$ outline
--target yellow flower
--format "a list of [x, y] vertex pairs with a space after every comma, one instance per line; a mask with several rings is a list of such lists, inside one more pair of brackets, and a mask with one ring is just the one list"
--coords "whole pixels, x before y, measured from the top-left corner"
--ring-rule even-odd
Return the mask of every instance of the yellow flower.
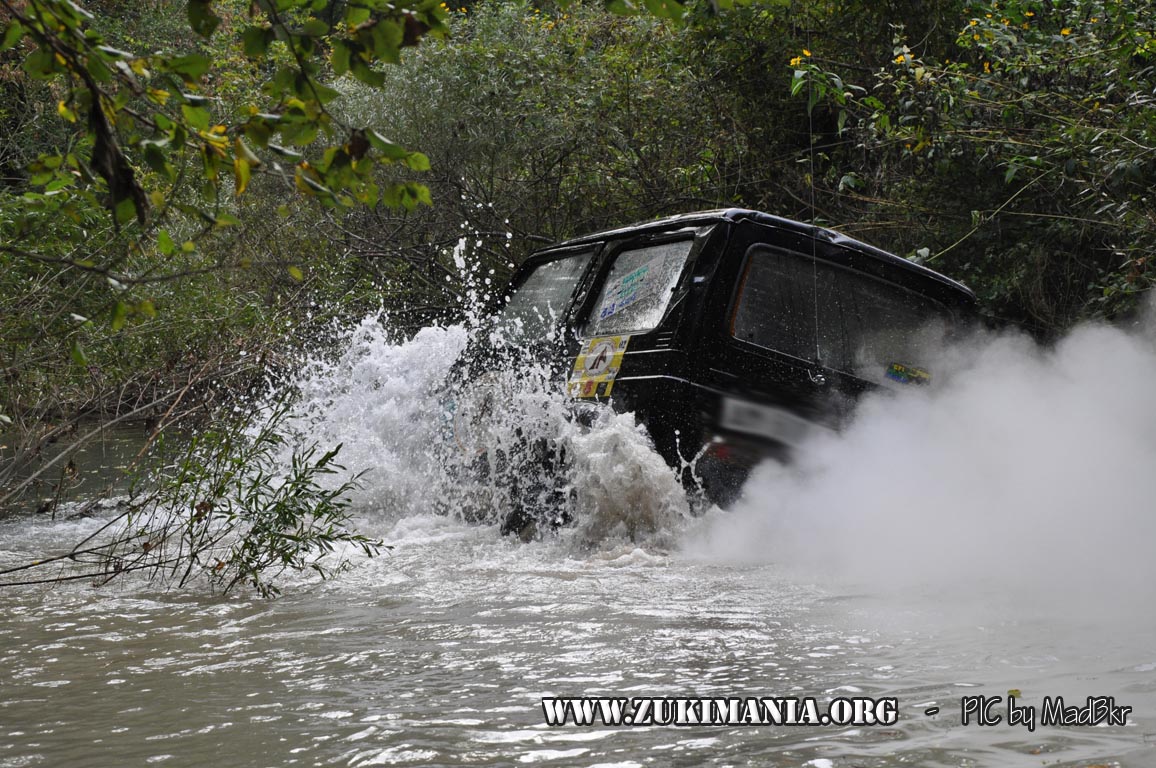
[[986, 73], [990, 73], [991, 71], [990, 62], [985, 61], [983, 64], [984, 72]]
[[1092, 17], [1090, 20], [1091, 23], [1097, 23], [1098, 21], [1098, 17]]
[[1071, 34], [1071, 29], [1066, 27], [1062, 29], [1061, 28], [1060, 34], [1063, 36], [1067, 36]]
[[1034, 17], [1034, 12], [1030, 11], [1026, 11], [1024, 15], [1030, 18], [1030, 17]]
[[798, 67], [802, 60], [802, 57], [796, 56], [790, 60], [789, 64], [793, 67]]
[[973, 39], [978, 42], [981, 39], [979, 34], [978, 33], [973, 35]]
[[1025, 21], [1025, 22], [1022, 23], [1021, 27], [1026, 30], [1031, 28], [1030, 27], [1029, 23]]
[[804, 56], [809, 57], [813, 56], [812, 55], [811, 51], [808, 50], [804, 48], [802, 52]]
[[976, 26], [979, 22], [975, 19], [971, 19], [969, 23], [970, 26]]

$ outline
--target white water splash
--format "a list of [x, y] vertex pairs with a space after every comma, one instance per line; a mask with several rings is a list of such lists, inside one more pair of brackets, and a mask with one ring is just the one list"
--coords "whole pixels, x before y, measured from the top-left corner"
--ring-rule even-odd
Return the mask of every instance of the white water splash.
[[471, 375], [455, 365], [469, 342], [465, 327], [427, 328], [407, 340], [394, 337], [381, 317], [366, 317], [345, 337], [338, 357], [317, 358], [304, 366], [295, 384], [302, 397], [287, 427], [301, 440], [317, 441], [324, 450], [342, 444], [340, 459], [351, 471], [365, 471], [354, 499], [357, 508], [391, 518], [439, 513], [476, 522], [501, 523], [513, 509], [530, 507], [544, 523], [527, 531], [541, 536], [553, 523], [575, 522], [566, 536], [578, 547], [592, 547], [604, 541], [645, 541], [658, 546], [670, 545], [670, 534], [690, 513], [685, 492], [631, 414], [617, 414], [603, 407], [586, 426], [575, 421], [572, 402], [547, 366], [524, 362]]
[[341, 353], [336, 359], [314, 358], [304, 367], [295, 384], [302, 396], [287, 427], [302, 439], [314, 440], [327, 449], [341, 444], [340, 461], [351, 470], [367, 472], [355, 497], [357, 505], [403, 515], [434, 511], [437, 499], [431, 493], [430, 482], [440, 469], [434, 445], [441, 427], [442, 411], [437, 396], [453, 364], [467, 344], [467, 335], [463, 327], [425, 328], [410, 339], [397, 340], [378, 316], [365, 317], [341, 343]]
[[1081, 327], [1049, 351], [1017, 335], [988, 340], [945, 360], [946, 382], [934, 390], [866, 398], [849, 430], [808, 446], [793, 467], [762, 466], [733, 514], [713, 519], [686, 546], [696, 554], [725, 561], [778, 562], [802, 570], [812, 578], [851, 582], [879, 592], [949, 593], [986, 600], [997, 594], [1015, 610], [1103, 611], [1113, 616], [1148, 614], [1156, 596], [1156, 560], [1150, 554], [1156, 531], [1156, 354], [1151, 338], [1101, 326]]

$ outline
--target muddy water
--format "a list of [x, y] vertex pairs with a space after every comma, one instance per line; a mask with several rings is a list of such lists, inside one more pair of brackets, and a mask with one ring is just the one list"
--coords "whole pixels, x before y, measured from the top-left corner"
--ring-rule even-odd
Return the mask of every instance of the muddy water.
[[[1134, 627], [1129, 636], [1078, 620], [1006, 618], [987, 626], [957, 622], [930, 601], [901, 605], [864, 594], [843, 594], [801, 582], [774, 566], [720, 566], [683, 554], [614, 547], [579, 554], [560, 541], [523, 545], [504, 540], [492, 528], [421, 515], [381, 526], [397, 545], [394, 555], [359, 564], [333, 582], [298, 585], [292, 596], [273, 602], [150, 593], [147, 588], [96, 591], [81, 587], [7, 594], [0, 624], [0, 765], [505, 765], [539, 763], [554, 765], [1015, 766], [1113, 764], [1148, 767], [1156, 757], [1156, 656], [1151, 633]], [[898, 697], [901, 718], [893, 727], [545, 727], [541, 696], [832, 696], [842, 694]], [[1024, 703], [1038, 705], [1044, 695], [1113, 695], [1136, 712], [1127, 727], [963, 727], [959, 700], [970, 693], [1004, 695], [1011, 686], [1022, 690]]]
[[[4, 490], [22, 485], [22, 490], [6, 502], [0, 510], [4, 516], [30, 514], [51, 516], [59, 511], [61, 504], [95, 497], [107, 492], [126, 491], [132, 481], [129, 468], [135, 464], [146, 445], [153, 429], [142, 421], [122, 422], [102, 429], [99, 420], [85, 419], [41, 448], [32, 460], [23, 459]], [[0, 467], [6, 468], [17, 456], [16, 440], [8, 435], [0, 435]], [[42, 430], [53, 430], [57, 425], [44, 424]]]
[[[974, 499], [955, 502], [964, 487], [991, 488], [987, 503], [1018, 497], [1011, 479], [1027, 473], [1034, 488], [1045, 486], [1022, 460], [1004, 476], [987, 466], [994, 440], [972, 460], [952, 453], [949, 474], [895, 502], [889, 478], [880, 494], [838, 467], [855, 466], [872, 479], [886, 472], [871, 465], [871, 424], [918, 423], [919, 410], [900, 415], [876, 410], [864, 427], [802, 465], [805, 476], [767, 473], [755, 479], [739, 509], [690, 518], [637, 449], [636, 435], [622, 422], [607, 422], [602, 437], [580, 444], [597, 507], [600, 525], [579, 524], [554, 538], [526, 544], [499, 536], [497, 526], [430, 512], [447, 490], [437, 484], [423, 389], [461, 340], [447, 333], [396, 346], [367, 331], [345, 361], [304, 382], [317, 406], [301, 415], [322, 438], [330, 428], [348, 442], [347, 464], [374, 468], [357, 502], [360, 528], [395, 547], [380, 559], [357, 559], [332, 581], [290, 580], [278, 601], [157, 590], [143, 581], [10, 590], [0, 595], [0, 766], [558, 765], [563, 766], [1025, 766], [1156, 766], [1156, 621], [1145, 551], [1142, 498], [1106, 498], [1093, 517], [1064, 508], [1068, 471], [1047, 475], [1057, 492], [1020, 533], [998, 521], [1027, 506], [1003, 506], [971, 528], [921, 528], [917, 521], [980, 515]], [[886, 727], [786, 726], [547, 727], [541, 697], [815, 696], [821, 701], [838, 695], [893, 696], [899, 703], [899, 721]], [[1004, 696], [1018, 688], [1021, 705], [1040, 707], [1046, 697], [1110, 696], [1132, 710], [1125, 726], [963, 725], [960, 705], [966, 695]], [[85, 536], [98, 521], [24, 518], [0, 523], [0, 559], [9, 563], [37, 556]], [[936, 453], [926, 444], [902, 460], [909, 473], [935, 474], [918, 460]], [[1098, 415], [1127, 444], [1135, 413], [1119, 422]], [[985, 468], [981, 478], [960, 478], [961, 461]], [[665, 513], [637, 517], [649, 496]], [[1152, 445], [1145, 426], [1130, 451]], [[952, 442], [927, 423], [935, 446]], [[1003, 428], [1010, 417], [985, 401]], [[828, 498], [832, 488], [854, 490], [847, 498]], [[650, 481], [647, 495], [624, 492]], [[967, 399], [947, 403], [956, 414]]]

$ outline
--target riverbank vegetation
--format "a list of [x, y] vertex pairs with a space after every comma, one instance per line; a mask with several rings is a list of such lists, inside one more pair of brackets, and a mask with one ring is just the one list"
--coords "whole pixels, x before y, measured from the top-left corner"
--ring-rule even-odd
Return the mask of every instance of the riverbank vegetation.
[[741, 205], [830, 226], [960, 278], [976, 290], [989, 313], [1050, 337], [1081, 320], [1127, 318], [1153, 286], [1156, 225], [1156, 35], [1147, 3], [1137, 0], [952, 0], [943, 3], [773, 0], [727, 2], [581, 3], [294, 0], [190, 0], [186, 3], [0, 0], [0, 443], [0, 498], [35, 489], [58, 499], [71, 442], [116, 419], [142, 422], [142, 441], [173, 425], [206, 425], [225, 406], [275, 390], [302, 351], [322, 346], [337, 324], [383, 309], [399, 332], [460, 317], [477, 289], [498, 286], [534, 247], [595, 229], [688, 210]]

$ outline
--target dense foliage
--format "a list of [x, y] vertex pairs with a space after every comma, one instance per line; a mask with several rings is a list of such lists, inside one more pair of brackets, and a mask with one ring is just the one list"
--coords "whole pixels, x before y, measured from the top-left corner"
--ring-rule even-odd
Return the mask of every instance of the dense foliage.
[[873, 219], [887, 229], [883, 243], [908, 254], [927, 247], [926, 260], [972, 283], [992, 310], [1052, 332], [1085, 317], [1113, 317], [1130, 308], [1153, 283], [1151, 260], [1156, 209], [1150, 196], [1156, 163], [1156, 37], [1146, 3], [1076, 0], [1052, 3], [1005, 1], [960, 3], [954, 38], [935, 46], [897, 28], [890, 60], [854, 88], [851, 70], [819, 57], [801, 59], [794, 74], [796, 87], [810, 89], [818, 110], [838, 115], [844, 141], [821, 163], [829, 193], [840, 198], [838, 185], [862, 212], [857, 220]]
[[1143, 2], [1075, 2], [1061, 3], [755, 3], [719, 14], [694, 12], [679, 26], [646, 17], [623, 19], [583, 5], [560, 10], [517, 3], [486, 3], [453, 12], [451, 38], [425, 46], [388, 74], [382, 91], [350, 94], [358, 112], [389, 123], [398, 141], [423, 147], [434, 169], [427, 179], [437, 206], [403, 214], [381, 209], [353, 211], [337, 221], [354, 262], [410, 292], [422, 278], [443, 286], [440, 293], [421, 290], [421, 306], [453, 307], [450, 249], [466, 225], [482, 263], [500, 277], [530, 246], [610, 225], [691, 209], [739, 205], [826, 224], [962, 278], [978, 291], [990, 313], [1052, 335], [1081, 319], [1126, 314], [1152, 285], [1154, 97], [1156, 46]]

